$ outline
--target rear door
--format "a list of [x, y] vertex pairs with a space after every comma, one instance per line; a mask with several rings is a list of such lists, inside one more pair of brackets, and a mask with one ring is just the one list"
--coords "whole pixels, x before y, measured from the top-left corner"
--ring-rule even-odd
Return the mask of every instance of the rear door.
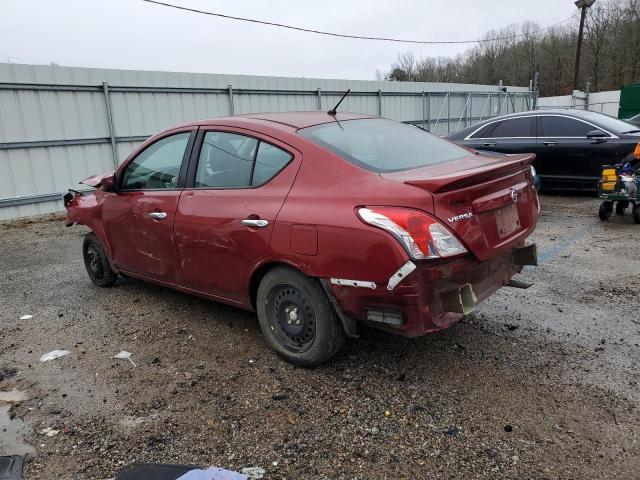
[[209, 294], [240, 302], [246, 298], [245, 282], [252, 267], [267, 250], [276, 217], [294, 181], [301, 159], [300, 153], [275, 139], [241, 129], [226, 127], [222, 129], [201, 129], [187, 176], [187, 186], [178, 206], [175, 225], [176, 244], [185, 286]]
[[604, 139], [597, 139], [587, 138], [587, 132], [602, 129], [594, 125], [578, 119], [561, 115], [539, 115], [537, 128], [538, 136], [535, 151], [537, 158], [535, 164], [537, 172], [543, 183], [554, 184], [561, 186], [590, 187], [596, 188], [601, 174], [601, 166], [615, 161], [615, 146]]
[[180, 273], [174, 244], [173, 225], [178, 204], [182, 189], [182, 178], [186, 173], [186, 165], [195, 136], [195, 130], [190, 128], [173, 131], [148, 146], [136, 155], [126, 166], [120, 175], [117, 195], [110, 195], [103, 208], [103, 217], [106, 236], [110, 246], [113, 262], [120, 269], [169, 283], [178, 282]]
[[486, 150], [507, 153], [529, 153], [535, 146], [535, 119], [531, 116], [525, 116], [521, 117], [513, 117], [489, 123], [472, 134], [469, 139], [473, 141], [473, 148], [480, 150]]

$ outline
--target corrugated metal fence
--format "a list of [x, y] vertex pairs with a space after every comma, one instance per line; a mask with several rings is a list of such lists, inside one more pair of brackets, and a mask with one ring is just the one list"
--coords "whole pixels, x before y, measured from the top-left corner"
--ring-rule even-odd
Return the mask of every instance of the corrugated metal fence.
[[602, 113], [612, 116], [617, 117], [618, 115], [620, 100], [620, 90], [589, 93], [575, 90], [572, 95], [549, 97], [542, 97], [538, 98], [538, 107], [541, 109], [570, 108], [585, 109]]
[[457, 84], [336, 80], [90, 69], [65, 67], [0, 64], [0, 216], [0, 220], [62, 210], [61, 195], [80, 180], [92, 174], [112, 169], [149, 135], [177, 123], [212, 117], [271, 111], [304, 110], [329, 110], [348, 88], [353, 90], [341, 106], [341, 110], [379, 115], [419, 125], [439, 135], [454, 131], [487, 117], [531, 109], [533, 94], [528, 88]]

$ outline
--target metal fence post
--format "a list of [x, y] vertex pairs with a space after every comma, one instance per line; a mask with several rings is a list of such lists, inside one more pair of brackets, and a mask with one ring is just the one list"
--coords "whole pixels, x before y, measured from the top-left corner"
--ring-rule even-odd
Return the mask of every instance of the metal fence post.
[[105, 80], [102, 84], [105, 101], [105, 107], [106, 111], [109, 134], [110, 141], [114, 166], [116, 169], [118, 165], [118, 156], [115, 133], [111, 101], [110, 93], [108, 84]]
[[473, 124], [473, 93], [469, 92], [469, 103], [468, 120], [468, 124], [465, 126], [469, 126]]
[[422, 127], [425, 131], [426, 129], [426, 92], [422, 90]]
[[382, 117], [382, 90], [378, 90], [378, 116]]
[[322, 110], [322, 93], [321, 88], [318, 88], [317, 91], [317, 106], [318, 110]]
[[234, 102], [233, 89], [232, 85], [228, 85], [228, 89], [229, 105], [230, 115], [233, 116], [234, 114]]
[[586, 110], [590, 110], [590, 91], [591, 83], [589, 82], [586, 83], [585, 92], [585, 102], [584, 109]]
[[539, 83], [539, 72], [535, 72], [534, 74], [533, 89], [531, 93], [532, 99], [531, 98], [532, 108], [533, 110], [537, 110], [538, 108]]
[[427, 127], [427, 131], [432, 131], [430, 130], [431, 124], [431, 109], [430, 104], [431, 106], [431, 101], [430, 99], [431, 97], [429, 92], [427, 92], [426, 99], [426, 111]]
[[449, 135], [451, 128], [450, 130], [451, 116], [451, 110], [450, 112], [451, 105], [451, 96], [449, 95], [447, 95], [447, 132]]

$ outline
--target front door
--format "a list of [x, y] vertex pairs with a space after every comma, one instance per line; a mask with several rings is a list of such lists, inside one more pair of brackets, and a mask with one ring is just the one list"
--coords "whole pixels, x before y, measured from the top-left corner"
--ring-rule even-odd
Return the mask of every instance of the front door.
[[301, 155], [290, 147], [270, 138], [266, 139], [238, 129], [225, 128], [225, 131], [201, 130], [195, 147], [197, 162], [190, 164], [186, 188], [179, 203], [175, 223], [176, 243], [185, 286], [202, 292], [238, 302], [246, 302], [246, 281], [253, 265], [267, 251], [277, 215], [295, 178]]
[[538, 174], [545, 185], [552, 185], [596, 188], [598, 180], [601, 176], [601, 166], [616, 161], [612, 154], [614, 150], [607, 143], [607, 139], [599, 139], [587, 138], [587, 132], [600, 129], [584, 121], [560, 115], [540, 115], [538, 119], [538, 136], [535, 152], [537, 157], [535, 163]]
[[179, 184], [180, 171], [189, 155], [190, 136], [196, 134], [191, 129], [171, 133], [148, 146], [133, 158], [126, 166], [120, 175], [118, 193], [109, 197], [103, 208], [103, 215], [106, 237], [110, 247], [112, 260], [119, 269], [169, 283], [178, 282], [180, 272], [174, 243], [173, 226], [182, 188]]

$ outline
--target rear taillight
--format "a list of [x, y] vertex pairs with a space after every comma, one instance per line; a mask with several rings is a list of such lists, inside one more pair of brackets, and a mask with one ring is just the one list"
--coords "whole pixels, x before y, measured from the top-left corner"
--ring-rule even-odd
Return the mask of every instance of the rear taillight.
[[466, 249], [454, 235], [434, 218], [421, 211], [395, 207], [364, 207], [357, 210], [359, 217], [367, 224], [385, 230], [393, 235], [401, 244], [413, 259], [429, 259], [449, 257], [466, 253]]
[[634, 156], [637, 158], [635, 159], [640, 159], [640, 143], [638, 143], [634, 151]]

